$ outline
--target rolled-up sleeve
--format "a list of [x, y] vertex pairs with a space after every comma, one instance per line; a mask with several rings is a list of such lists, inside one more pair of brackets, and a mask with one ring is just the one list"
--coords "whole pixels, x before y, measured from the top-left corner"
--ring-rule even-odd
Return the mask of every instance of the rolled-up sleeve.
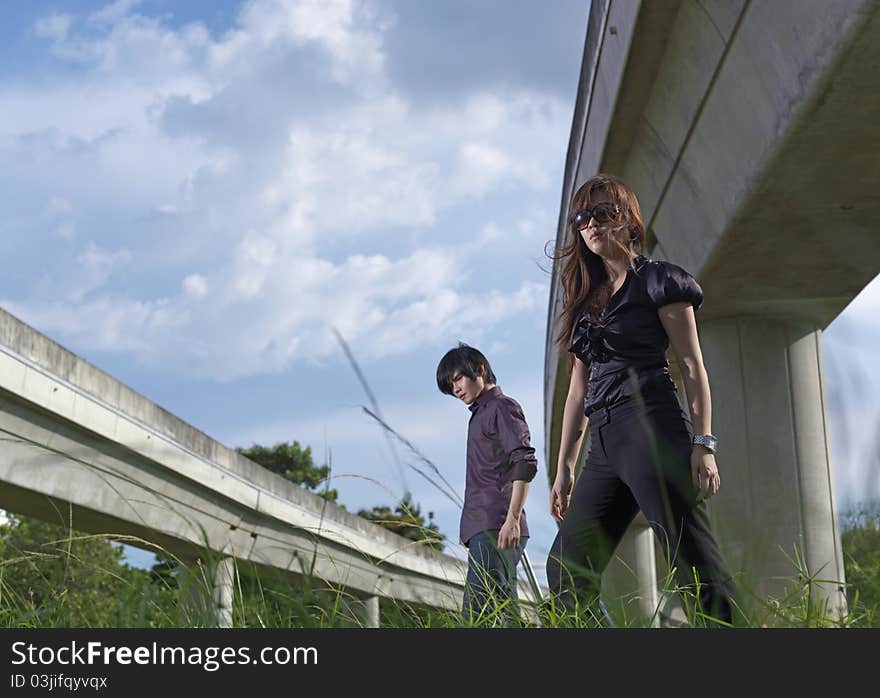
[[534, 478], [537, 472], [537, 461], [534, 448], [530, 444], [530, 433], [522, 409], [516, 404], [505, 403], [499, 406], [497, 414], [497, 435], [503, 451], [507, 455], [511, 470], [511, 481], [520, 480], [529, 482]]

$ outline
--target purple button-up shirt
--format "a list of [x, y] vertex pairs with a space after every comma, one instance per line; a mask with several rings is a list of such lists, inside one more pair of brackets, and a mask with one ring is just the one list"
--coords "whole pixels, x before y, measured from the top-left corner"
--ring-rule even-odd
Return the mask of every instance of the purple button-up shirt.
[[[530, 444], [530, 433], [521, 406], [513, 399], [503, 394], [497, 386], [483, 392], [469, 407], [472, 413], [469, 422], [467, 444], [467, 466], [464, 504], [460, 525], [460, 540], [465, 544], [474, 535], [483, 530], [496, 530], [501, 528], [506, 518], [512, 493], [512, 485], [515, 480], [532, 481], [537, 471], [537, 462], [534, 449]], [[524, 510], [520, 522], [521, 537], [529, 536]]]

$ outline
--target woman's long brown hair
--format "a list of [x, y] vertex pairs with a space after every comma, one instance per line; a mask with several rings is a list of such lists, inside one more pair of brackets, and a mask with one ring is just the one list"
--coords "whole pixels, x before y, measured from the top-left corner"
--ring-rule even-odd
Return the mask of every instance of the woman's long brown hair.
[[[585, 312], [596, 320], [611, 294], [611, 287], [602, 259], [589, 250], [580, 233], [572, 222], [568, 224], [567, 241], [550, 256], [561, 263], [560, 280], [563, 292], [563, 307], [560, 317], [560, 330], [555, 340], [561, 348], [568, 349], [575, 327]], [[595, 194], [604, 193], [612, 204], [617, 206], [618, 214], [617, 221], [611, 224], [627, 230], [629, 245], [622, 244], [613, 236], [609, 237], [628, 256], [631, 266], [636, 257], [641, 254], [645, 240], [645, 229], [636, 194], [620, 178], [607, 174], [598, 174], [585, 182], [573, 196], [568, 213], [570, 218], [572, 214], [590, 206]]]

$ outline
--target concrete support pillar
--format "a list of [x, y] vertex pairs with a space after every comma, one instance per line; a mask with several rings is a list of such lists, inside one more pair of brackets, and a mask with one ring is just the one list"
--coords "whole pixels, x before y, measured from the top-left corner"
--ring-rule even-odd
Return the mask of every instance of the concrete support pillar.
[[658, 597], [657, 578], [655, 562], [655, 535], [641, 512], [633, 522], [619, 544], [614, 556], [603, 574], [602, 583], [602, 598], [608, 611], [616, 625], [651, 625], [656, 627], [659, 623], [659, 617], [657, 613]]
[[354, 611], [360, 627], [367, 628], [380, 628], [379, 601], [379, 597], [375, 595], [363, 598], [360, 603], [356, 602], [354, 605]]
[[813, 590], [834, 614], [845, 612], [844, 569], [833, 489], [829, 431], [825, 402], [820, 328], [793, 318], [746, 317], [700, 322], [701, 345], [712, 388], [713, 428], [720, 441], [717, 457], [723, 489], [711, 502], [713, 525], [729, 565], [747, 588], [763, 598], [782, 598], [798, 584], [798, 571], [829, 583], [815, 585]]
[[235, 570], [233, 557], [224, 557], [218, 561], [214, 579], [213, 596], [217, 627], [226, 628], [233, 628], [233, 583]]

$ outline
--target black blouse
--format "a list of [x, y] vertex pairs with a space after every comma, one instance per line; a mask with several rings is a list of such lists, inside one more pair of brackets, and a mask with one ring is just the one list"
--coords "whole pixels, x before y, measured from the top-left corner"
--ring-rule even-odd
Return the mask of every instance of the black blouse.
[[665, 355], [670, 342], [658, 314], [658, 308], [675, 302], [690, 302], [696, 311], [704, 299], [700, 286], [688, 272], [669, 262], [651, 260], [641, 256], [635, 260], [635, 271], [628, 267], [623, 285], [610, 297], [597, 322], [584, 315], [575, 328], [569, 350], [589, 367], [589, 381], [583, 409], [588, 417], [596, 409], [617, 403], [639, 394], [646, 396], [661, 391], [675, 391], [675, 386], [669, 374], [669, 365]]

